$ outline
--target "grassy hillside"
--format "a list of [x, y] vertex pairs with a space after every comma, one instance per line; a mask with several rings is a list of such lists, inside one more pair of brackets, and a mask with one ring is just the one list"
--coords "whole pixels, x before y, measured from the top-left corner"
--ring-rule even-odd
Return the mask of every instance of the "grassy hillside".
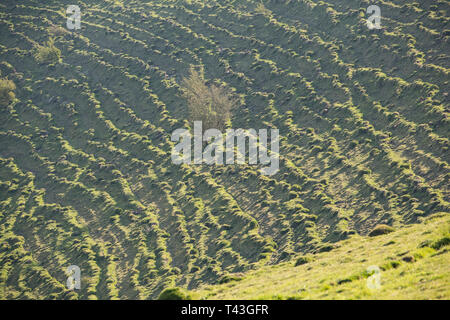
[[[153, 1], [79, 0], [82, 16], [81, 30], [66, 30], [66, 9], [73, 1], [2, 0], [0, 10], [0, 299], [78, 298], [83, 299], [154, 299], [167, 287], [177, 286], [192, 290], [232, 274], [285, 262], [301, 254], [327, 251], [352, 235], [366, 236], [376, 226], [383, 223], [399, 230], [437, 212], [449, 213], [449, 70], [449, 1], [377, 1], [382, 11], [382, 30], [368, 30], [365, 12], [371, 1], [335, 0], [318, 1], [194, 0]], [[232, 128], [278, 128], [280, 132], [280, 170], [275, 176], [262, 176], [256, 165], [206, 166], [174, 165], [171, 160], [171, 134], [175, 129], [188, 126], [186, 102], [179, 86], [193, 65], [203, 69], [208, 82], [232, 88], [240, 101], [231, 118]], [[65, 269], [70, 265], [81, 267], [82, 290], [67, 291]], [[448, 254], [430, 256], [410, 266], [426, 267], [429, 262], [440, 275]], [[322, 286], [331, 285], [330, 293], [338, 291], [330, 272]], [[363, 284], [363, 280], [344, 285], [349, 287]], [[263, 295], [289, 294], [274, 290]], [[437, 290], [432, 297], [449, 296]], [[388, 251], [377, 260], [398, 253]], [[448, 284], [448, 277], [435, 287]], [[337, 259], [332, 250], [326, 257]]]
[[[229, 276], [225, 284], [204, 287], [192, 293], [192, 297], [199, 299], [446, 299], [450, 299], [450, 272], [448, 265], [450, 258], [450, 219], [448, 214], [438, 214], [418, 225], [412, 225], [390, 234], [373, 237], [352, 236], [350, 239], [340, 242], [332, 251], [308, 256], [300, 256], [292, 262], [285, 262], [275, 266], [265, 267], [245, 274]], [[367, 287], [368, 278], [375, 273], [366, 271], [371, 266], [377, 266], [380, 271], [380, 286]]]

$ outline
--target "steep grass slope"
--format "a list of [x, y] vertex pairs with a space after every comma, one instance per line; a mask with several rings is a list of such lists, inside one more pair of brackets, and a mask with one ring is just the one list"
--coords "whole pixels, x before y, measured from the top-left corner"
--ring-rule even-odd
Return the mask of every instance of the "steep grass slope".
[[[383, 17], [381, 30], [368, 30], [365, 13], [370, 1], [333, 0], [263, 1], [204, 1], [78, 1], [82, 14], [82, 30], [66, 31], [66, 8], [72, 1], [5, 0], [0, 3], [0, 77], [16, 83], [12, 101], [0, 105], [0, 298], [13, 299], [42, 298], [156, 298], [165, 287], [178, 286], [193, 289], [232, 273], [288, 260], [299, 253], [326, 251], [332, 244], [353, 234], [367, 235], [380, 222], [399, 228], [436, 212], [449, 212], [449, 29], [450, 1], [379, 1]], [[179, 83], [193, 65], [204, 68], [206, 78], [234, 89], [241, 101], [232, 118], [233, 128], [278, 128], [282, 137], [280, 171], [272, 177], [261, 176], [256, 166], [179, 166], [171, 163], [171, 131], [187, 125], [187, 103], [181, 98]], [[79, 265], [82, 276], [82, 290], [67, 291], [65, 269], [70, 265]], [[55, 49], [44, 56], [35, 53], [53, 37]]]
[[[204, 287], [190, 294], [193, 298], [202, 299], [446, 299], [450, 299], [450, 272], [448, 265], [450, 258], [450, 219], [448, 214], [438, 214], [418, 225], [411, 225], [393, 233], [372, 238], [355, 236], [341, 242], [333, 251], [308, 256], [307, 262], [302, 255], [298, 258], [302, 263], [285, 262], [275, 266], [267, 266], [243, 275], [235, 275], [223, 284]], [[377, 286], [376, 277], [379, 281]]]

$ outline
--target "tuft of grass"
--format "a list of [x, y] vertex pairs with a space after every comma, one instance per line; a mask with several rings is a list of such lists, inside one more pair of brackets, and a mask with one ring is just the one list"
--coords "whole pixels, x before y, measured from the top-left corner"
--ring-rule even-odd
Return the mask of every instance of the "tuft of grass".
[[223, 276], [218, 280], [219, 285], [220, 284], [229, 283], [229, 282], [236, 281], [240, 281], [244, 278], [240, 275], [234, 275], [228, 274]]
[[190, 300], [192, 299], [190, 295], [183, 289], [178, 287], [174, 287], [172, 288], [167, 288], [163, 290], [160, 294], [158, 298], [158, 300]]
[[447, 235], [435, 241], [431, 244], [431, 247], [436, 250], [438, 250], [445, 246], [450, 245], [450, 235]]
[[397, 261], [389, 261], [381, 266], [380, 269], [384, 271], [391, 270], [389, 269], [394, 269], [398, 268], [401, 264], [401, 262]]
[[428, 247], [423, 247], [425, 248], [420, 248], [414, 251], [412, 255], [415, 260], [421, 259], [430, 255], [434, 253], [436, 249]]
[[379, 224], [381, 225], [377, 225], [369, 234], [370, 237], [372, 237], [387, 234], [392, 232], [396, 230], [392, 227], [384, 224]]
[[308, 256], [308, 255], [306, 256], [301, 256], [296, 260], [295, 265], [296, 266], [303, 265], [311, 262], [315, 260], [314, 259], [312, 256]]
[[317, 252], [328, 252], [336, 248], [335, 247], [335, 246], [331, 244], [323, 244], [325, 245], [321, 245], [317, 250]]

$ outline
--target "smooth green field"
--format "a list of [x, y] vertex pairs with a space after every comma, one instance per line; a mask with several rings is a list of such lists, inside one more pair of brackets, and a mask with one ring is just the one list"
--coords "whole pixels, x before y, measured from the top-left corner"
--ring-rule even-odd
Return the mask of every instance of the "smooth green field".
[[[450, 299], [450, 217], [446, 214], [438, 214], [424, 220], [422, 224], [410, 226], [390, 234], [373, 237], [355, 236], [341, 242], [332, 251], [311, 255], [314, 261], [294, 267], [296, 260], [269, 267], [265, 267], [242, 275], [234, 276], [235, 279], [225, 284], [203, 287], [192, 293], [193, 298], [200, 299]], [[380, 267], [380, 287], [371, 289], [367, 285], [367, 268], [374, 265]]]

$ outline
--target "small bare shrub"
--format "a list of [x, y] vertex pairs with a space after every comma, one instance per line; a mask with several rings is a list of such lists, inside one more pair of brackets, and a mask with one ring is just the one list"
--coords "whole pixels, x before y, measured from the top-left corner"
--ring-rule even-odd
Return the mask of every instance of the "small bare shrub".
[[42, 45], [37, 45], [35, 48], [35, 59], [36, 59], [38, 63], [52, 64], [57, 63], [61, 60], [61, 51], [55, 46], [54, 42], [54, 38], [50, 38], [48, 42], [41, 46]]
[[6, 79], [0, 79], [0, 105], [5, 106], [9, 105], [9, 104], [15, 97], [15, 95], [13, 91], [17, 88], [16, 87], [13, 81]]
[[204, 130], [215, 128], [221, 130], [225, 128], [227, 123], [230, 119], [231, 111], [236, 104], [237, 103], [230, 91], [224, 88], [213, 85], [208, 86], [204, 78], [204, 75], [193, 68], [191, 68], [189, 77], [183, 79], [182, 92], [183, 90], [183, 97], [186, 98], [188, 103], [189, 117], [192, 123], [195, 121], [202, 121]]

